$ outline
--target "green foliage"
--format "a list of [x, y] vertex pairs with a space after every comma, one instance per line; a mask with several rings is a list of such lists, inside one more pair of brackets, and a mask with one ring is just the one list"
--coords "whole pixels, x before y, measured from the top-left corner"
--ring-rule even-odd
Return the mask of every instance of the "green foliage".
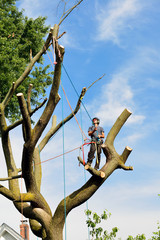
[[[101, 227], [96, 226], [102, 222], [102, 220], [106, 220], [112, 215], [106, 209], [100, 217], [97, 213], [92, 213], [92, 211], [88, 210], [86, 210], [85, 213], [87, 216], [87, 222], [86, 220], [87, 225], [90, 229], [90, 234], [92, 238], [92, 240], [115, 240], [117, 235], [118, 229], [117, 227], [112, 228], [112, 231], [109, 233]], [[158, 224], [157, 231], [153, 232], [153, 236], [149, 239], [148, 240], [160, 240], [160, 224], [158, 221]], [[130, 235], [128, 237], [126, 240], [147, 240], [147, 238], [146, 239], [145, 234], [139, 234], [135, 237], [134, 237]], [[119, 240], [121, 239], [120, 237]]]
[[148, 240], [160, 240], [160, 224], [158, 221], [157, 226], [158, 224], [157, 228], [157, 231], [155, 232], [153, 232], [153, 237], [152, 235], [151, 239]]
[[107, 220], [110, 216], [111, 214], [106, 210], [104, 210], [103, 215], [102, 213], [100, 217], [97, 213], [92, 213], [92, 211], [88, 210], [85, 211], [87, 218], [88, 218], [86, 222], [88, 227], [92, 230], [90, 230], [90, 235], [92, 236], [92, 240], [114, 240], [118, 231], [118, 228], [116, 227], [112, 228], [112, 230], [109, 234], [107, 230], [103, 231], [102, 227], [96, 226], [102, 222], [102, 220]]
[[140, 235], [138, 235], [135, 237], [130, 236], [126, 239], [129, 240], [146, 240], [146, 238], [144, 234]]
[[[155, 232], [153, 232], [153, 236], [149, 239], [147, 240], [160, 240], [160, 224], [158, 223], [157, 231]], [[146, 240], [146, 238], [144, 234], [140, 235], [139, 234], [135, 237], [130, 236], [126, 239], [129, 240]]]
[[[32, 50], [32, 55], [34, 56], [40, 50], [44, 43], [43, 39], [47, 32], [48, 28], [45, 24], [46, 18], [42, 17], [38, 17], [36, 20], [23, 16], [23, 11], [19, 11], [15, 5], [17, 1], [13, 0], [1, 0], [0, 3], [0, 68], [0, 101], [2, 101], [12, 84], [14, 82], [21, 76], [30, 60], [30, 50]], [[46, 89], [51, 83], [53, 71], [51, 74], [49, 71], [49, 66], [43, 67], [43, 57], [39, 61], [39, 62], [30, 75], [25, 81], [18, 89], [18, 92], [23, 92], [25, 97], [26, 96], [29, 83], [33, 83], [34, 89], [31, 102], [34, 107], [38, 103], [39, 95], [44, 97]], [[10, 121], [14, 121], [16, 119], [20, 117], [19, 108], [16, 96], [14, 96], [10, 104], [6, 110], [6, 116]]]

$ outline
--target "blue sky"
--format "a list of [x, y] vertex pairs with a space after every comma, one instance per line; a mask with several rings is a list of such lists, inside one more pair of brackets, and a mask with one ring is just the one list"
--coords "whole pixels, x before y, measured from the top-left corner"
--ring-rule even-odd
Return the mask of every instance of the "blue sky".
[[[67, 32], [59, 42], [65, 47], [64, 65], [79, 94], [84, 86], [88, 87], [93, 82], [105, 73], [105, 77], [88, 90], [84, 99], [84, 103], [91, 117], [99, 116], [106, 135], [122, 111], [127, 108], [133, 113], [116, 138], [115, 145], [117, 152], [121, 153], [126, 145], [134, 149], [127, 161], [126, 165], [133, 165], [134, 171], [129, 173], [122, 170], [116, 170], [88, 202], [89, 209], [100, 214], [107, 208], [112, 214], [110, 220], [105, 223], [104, 228], [110, 229], [116, 225], [120, 230], [118, 236], [125, 240], [128, 235], [145, 233], [148, 238], [156, 228], [160, 213], [160, 199], [158, 195], [160, 191], [160, 150], [159, 146], [160, 140], [160, 93], [160, 46], [159, 42], [160, 38], [159, 24], [160, 20], [160, 0], [94, 0], [90, 1], [84, 0], [81, 4], [64, 22], [60, 28], [60, 33]], [[54, 212], [58, 203], [63, 197], [63, 159], [59, 158], [43, 164], [43, 183], [42, 190]], [[59, 1], [39, 0], [25, 0], [20, 0], [17, 6], [25, 9], [25, 14], [29, 17], [48, 16], [47, 23], [52, 26], [59, 21], [63, 5], [62, 1], [58, 6]], [[83, 167], [78, 166], [77, 156], [79, 151], [65, 155], [66, 167], [66, 191], [67, 195], [81, 186], [85, 180]], [[84, 240], [88, 238], [84, 212], [86, 205], [84, 204], [69, 214], [67, 221], [67, 239]], [[65, 126], [65, 151], [81, 145], [81, 133], [74, 119]], [[60, 131], [49, 143], [42, 154], [42, 161], [62, 153], [62, 132]], [[62, 74], [62, 80], [66, 93], [73, 108], [77, 99], [76, 95], [63, 69]], [[17, 161], [21, 160], [21, 146], [17, 151], [17, 145], [22, 146], [19, 136], [20, 128], [16, 132], [12, 132], [13, 148]], [[5, 222], [16, 228], [20, 221], [21, 216], [14, 211], [8, 200], [7, 206], [11, 213], [18, 217], [16, 221], [14, 216], [6, 217]], [[91, 122], [83, 108], [82, 117], [83, 129], [86, 134]], [[62, 116], [62, 100], [56, 110], [58, 121]], [[70, 110], [64, 99], [64, 115], [68, 114]], [[82, 115], [78, 114], [76, 118], [80, 121]], [[46, 65], [50, 61], [46, 55]], [[102, 154], [102, 166], [105, 160]], [[86, 178], [91, 177], [86, 171]], [[70, 1], [68, 6], [72, 5], [74, 1]], [[1, 196], [4, 206], [7, 205]], [[89, 148], [86, 148], [86, 156]], [[32, 240], [37, 239], [33, 235]]]

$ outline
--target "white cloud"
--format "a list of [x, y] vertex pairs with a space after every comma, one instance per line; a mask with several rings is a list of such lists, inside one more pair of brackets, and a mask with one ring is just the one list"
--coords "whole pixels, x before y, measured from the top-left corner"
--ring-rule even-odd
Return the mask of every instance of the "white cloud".
[[112, 1], [108, 4], [107, 5], [102, 7], [98, 4], [97, 11], [97, 18], [99, 26], [97, 39], [100, 40], [110, 40], [117, 44], [119, 44], [119, 38], [120, 34], [124, 33], [125, 29], [128, 28], [132, 28], [132, 20], [136, 18], [138, 13], [140, 12], [141, 8], [140, 2], [136, 0], [119, 0], [117, 1]]
[[[95, 109], [95, 104], [96, 104], [98, 110], [97, 115], [101, 118], [103, 122], [101, 123], [109, 125], [113, 124], [116, 119], [126, 107], [127, 108], [132, 112], [132, 108], [134, 107], [134, 96], [133, 91], [129, 83], [130, 78], [133, 73], [131, 73], [131, 68], [126, 68], [126, 70], [122, 70], [120, 73], [114, 74], [112, 78], [110, 83], [103, 86], [103, 92], [101, 93], [101, 97], [100, 101], [95, 100], [97, 101], [93, 105]], [[138, 123], [143, 122], [145, 116], [135, 115], [134, 116], [130, 122], [131, 123]]]

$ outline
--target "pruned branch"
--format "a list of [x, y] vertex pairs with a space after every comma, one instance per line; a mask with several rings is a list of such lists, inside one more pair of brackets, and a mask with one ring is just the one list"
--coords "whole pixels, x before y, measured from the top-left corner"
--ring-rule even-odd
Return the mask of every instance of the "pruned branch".
[[127, 146], [126, 146], [122, 154], [121, 155], [123, 163], [125, 163], [127, 159], [132, 151], [132, 148], [131, 148]]
[[30, 139], [31, 137], [32, 132], [31, 121], [29, 113], [27, 109], [26, 101], [25, 101], [23, 93], [18, 93], [17, 95], [20, 107], [21, 112], [23, 117], [23, 121], [25, 129], [25, 135], [26, 141]]
[[[34, 129], [34, 140], [33, 138], [34, 144], [36, 144], [43, 131], [45, 127], [48, 123], [56, 106], [60, 99], [58, 92], [60, 84], [61, 76], [61, 65], [63, 61], [63, 58], [65, 51], [63, 46], [59, 46], [59, 48], [60, 49], [56, 50], [56, 60], [57, 64], [55, 65], [55, 69], [54, 74], [53, 81], [49, 97], [49, 99], [45, 108], [39, 120], [35, 126]], [[60, 51], [60, 55], [59, 57], [58, 50]]]
[[[105, 177], [105, 173], [103, 171], [99, 171], [93, 168], [85, 163], [85, 169], [93, 175], [96, 176], [103, 178]], [[81, 157], [79, 156], [77, 157], [79, 162], [83, 165], [83, 161]]]
[[108, 145], [109, 144], [113, 145], [114, 141], [115, 138], [124, 124], [130, 115], [132, 114], [129, 110], [125, 109], [118, 118], [108, 134], [107, 139], [106, 137], [105, 145], [107, 141]]
[[17, 175], [15, 176], [4, 178], [0, 178], [0, 181], [7, 181], [20, 178], [23, 176], [21, 175]]

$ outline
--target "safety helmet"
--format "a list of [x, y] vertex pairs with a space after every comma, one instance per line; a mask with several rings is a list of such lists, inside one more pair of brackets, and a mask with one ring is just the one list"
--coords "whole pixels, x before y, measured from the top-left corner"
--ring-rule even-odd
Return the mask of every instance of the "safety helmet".
[[94, 123], [94, 119], [98, 120], [97, 121], [97, 125], [98, 124], [100, 123], [100, 119], [96, 117], [95, 116], [92, 120], [93, 125]]

